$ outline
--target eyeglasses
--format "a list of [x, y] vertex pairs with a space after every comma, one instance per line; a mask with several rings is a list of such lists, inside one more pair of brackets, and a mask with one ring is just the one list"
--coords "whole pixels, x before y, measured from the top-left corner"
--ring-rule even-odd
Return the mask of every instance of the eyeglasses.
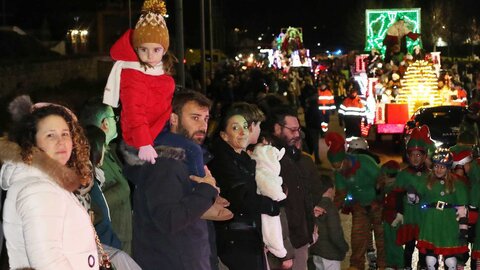
[[289, 130], [293, 133], [297, 132], [300, 133], [301, 131], [301, 127], [296, 128], [292, 128], [284, 125], [278, 124], [281, 126]]
[[117, 122], [118, 122], [120, 117], [116, 115], [110, 115], [112, 116], [107, 116], [104, 118], [112, 118]]

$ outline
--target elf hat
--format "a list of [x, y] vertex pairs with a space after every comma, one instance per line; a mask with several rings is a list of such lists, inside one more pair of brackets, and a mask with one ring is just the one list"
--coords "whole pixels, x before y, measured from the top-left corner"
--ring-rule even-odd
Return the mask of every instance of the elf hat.
[[329, 148], [327, 153], [327, 157], [331, 163], [341, 162], [345, 157], [345, 139], [339, 134], [335, 132], [327, 132], [325, 136], [325, 141], [326, 143]]
[[473, 160], [473, 152], [471, 147], [466, 145], [460, 145], [456, 145], [451, 147], [450, 150], [453, 156], [453, 162], [452, 166], [454, 167], [458, 165], [462, 166], [469, 162]]
[[141, 44], [146, 43], [156, 43], [161, 44], [164, 49], [164, 53], [168, 50], [169, 44], [169, 34], [164, 17], [163, 17], [166, 13], [166, 3], [162, 0], [145, 0], [142, 8], [141, 15], [137, 23], [133, 32], [132, 39], [132, 44], [134, 48], [138, 48]]
[[393, 160], [389, 160], [381, 166], [381, 173], [385, 174], [386, 175], [396, 175], [400, 170], [400, 165], [397, 161]]
[[410, 137], [407, 144], [407, 151], [412, 151], [416, 150], [421, 151], [427, 153], [429, 148], [431, 148], [433, 144], [432, 140], [430, 138], [430, 133], [428, 128], [426, 125], [422, 125], [424, 126], [414, 128], [411, 133]]

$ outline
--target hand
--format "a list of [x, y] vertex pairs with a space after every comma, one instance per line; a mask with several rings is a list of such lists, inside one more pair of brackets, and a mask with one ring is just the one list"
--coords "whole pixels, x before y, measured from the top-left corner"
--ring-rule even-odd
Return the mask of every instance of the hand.
[[150, 162], [151, 164], [155, 164], [156, 161], [155, 160], [158, 156], [157, 152], [156, 151], [153, 147], [152, 145], [145, 145], [147, 146], [142, 146], [139, 148], [138, 157], [142, 160]]
[[400, 224], [403, 224], [403, 215], [399, 213], [397, 213], [395, 218], [392, 222], [391, 225], [392, 227], [396, 227]]
[[318, 217], [326, 213], [326, 210], [324, 208], [317, 206], [315, 206], [313, 210], [314, 216], [317, 217]]
[[293, 259], [288, 259], [290, 260], [286, 260], [282, 262], [281, 269], [288, 269], [292, 268], [293, 264]]
[[419, 196], [414, 193], [407, 193], [407, 202], [410, 204], [417, 204], [419, 201]]
[[220, 189], [216, 186], [216, 182], [215, 178], [211, 175], [211, 173], [207, 167], [208, 166], [204, 166], [205, 170], [206, 176], [202, 178], [203, 177], [193, 176], [195, 175], [190, 175], [190, 179], [198, 183], [205, 183], [210, 185], [215, 188], [219, 193], [220, 191]]
[[216, 196], [218, 197], [216, 198], [215, 203], [223, 206], [224, 207], [228, 207], [230, 204], [230, 202], [226, 199], [220, 196]]

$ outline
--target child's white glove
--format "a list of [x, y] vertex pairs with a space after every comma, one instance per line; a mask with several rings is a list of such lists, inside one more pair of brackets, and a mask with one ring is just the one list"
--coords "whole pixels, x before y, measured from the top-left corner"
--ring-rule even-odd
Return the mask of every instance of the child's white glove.
[[153, 147], [152, 145], [145, 145], [147, 146], [142, 146], [139, 148], [138, 157], [142, 160], [150, 162], [151, 164], [155, 164], [155, 158], [159, 157], [156, 151]]
[[400, 224], [403, 224], [403, 215], [399, 213], [397, 213], [395, 218], [392, 222], [391, 225], [392, 227], [396, 227]]

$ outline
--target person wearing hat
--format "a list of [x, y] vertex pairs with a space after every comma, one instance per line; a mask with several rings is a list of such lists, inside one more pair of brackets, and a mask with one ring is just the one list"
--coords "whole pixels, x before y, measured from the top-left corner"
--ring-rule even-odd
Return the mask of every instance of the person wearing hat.
[[426, 252], [426, 261], [428, 269], [434, 269], [438, 261], [438, 255], [443, 255], [445, 268], [451, 270], [457, 269], [457, 256], [458, 256], [468, 251], [466, 206], [468, 203], [468, 193], [467, 188], [463, 181], [459, 180], [454, 174], [450, 172], [453, 162], [453, 158], [451, 152], [447, 149], [439, 148], [432, 157], [433, 169], [427, 178], [426, 182], [418, 182], [415, 186], [418, 196], [422, 198], [422, 214], [424, 217], [421, 224], [419, 238], [417, 246], [422, 252]]
[[[473, 153], [471, 145], [458, 144], [450, 148], [453, 155], [453, 163], [454, 173], [461, 176], [467, 177], [469, 190], [468, 221], [468, 234], [469, 240], [472, 244], [471, 261], [470, 260], [471, 269], [475, 269], [479, 258], [480, 258], [480, 237], [476, 237], [480, 234], [480, 226], [477, 226], [478, 214], [478, 210], [480, 206], [480, 196], [477, 195], [480, 193], [480, 165], [478, 159], [473, 159]], [[464, 258], [466, 262], [467, 258]]]
[[201, 148], [192, 141], [186, 139], [182, 136], [168, 132], [168, 125], [172, 111], [172, 102], [175, 86], [175, 82], [170, 74], [174, 60], [167, 52], [169, 47], [169, 33], [164, 17], [166, 13], [166, 3], [162, 0], [145, 0], [140, 16], [134, 29], [127, 30], [114, 44], [110, 50], [110, 54], [115, 63], [110, 73], [104, 92], [103, 102], [115, 108], [119, 106], [119, 100], [121, 105], [120, 123], [122, 128], [122, 138], [127, 145], [137, 149], [139, 158], [154, 164], [157, 153], [153, 146], [160, 145], [169, 145], [186, 149], [188, 165], [193, 175], [205, 176], [204, 166]]
[[403, 247], [396, 244], [396, 237], [398, 228], [403, 220], [403, 216], [397, 211], [397, 202], [403, 194], [401, 189], [395, 187], [396, 176], [400, 170], [400, 164], [394, 160], [389, 160], [381, 166], [381, 172], [377, 182], [377, 188], [379, 196], [379, 200], [382, 200], [383, 204], [383, 211], [382, 216], [384, 235], [385, 255], [386, 265], [388, 268], [399, 269], [403, 268]]
[[[430, 149], [434, 146], [430, 138], [430, 133], [427, 125], [414, 128], [407, 143], [406, 149], [407, 153], [407, 160], [408, 166], [400, 171], [397, 176], [394, 188], [398, 188], [405, 192], [418, 183], [425, 183], [429, 173], [429, 169], [426, 163]], [[419, 234], [421, 219], [421, 210], [419, 204], [410, 204], [407, 196], [403, 196], [402, 202], [397, 205], [398, 211], [403, 218], [403, 223], [399, 226], [397, 234], [397, 245], [405, 245], [403, 257], [405, 268], [412, 269], [412, 258], [416, 242]], [[419, 268], [426, 268], [425, 258], [423, 253], [419, 253]], [[413, 202], [419, 200], [414, 193], [411, 193], [410, 197]]]
[[326, 143], [329, 147], [327, 156], [335, 172], [335, 185], [337, 192], [334, 200], [336, 207], [341, 208], [344, 204], [347, 193], [352, 197], [352, 217], [351, 242], [352, 254], [350, 258], [350, 269], [365, 269], [365, 255], [367, 251], [368, 243], [371, 236], [370, 232], [373, 227], [376, 242], [377, 254], [377, 264], [380, 269], [385, 267], [384, 239], [381, 216], [383, 211], [381, 205], [377, 200], [376, 184], [380, 173], [380, 169], [377, 163], [368, 155], [346, 153], [345, 148], [345, 140], [341, 135], [335, 132], [327, 132], [325, 139]]

